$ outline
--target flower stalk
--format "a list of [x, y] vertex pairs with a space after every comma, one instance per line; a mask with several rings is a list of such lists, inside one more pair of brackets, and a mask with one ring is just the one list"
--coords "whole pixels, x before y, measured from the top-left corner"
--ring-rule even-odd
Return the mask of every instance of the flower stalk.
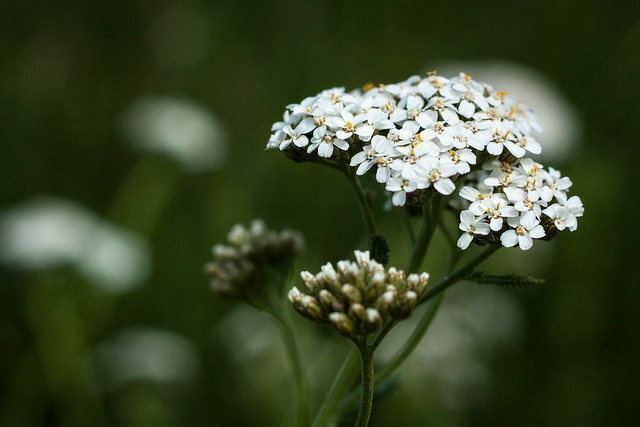
[[441, 198], [438, 196], [434, 195], [430, 201], [423, 208], [423, 222], [418, 236], [414, 245], [412, 253], [407, 267], [407, 271], [412, 272], [418, 271], [426, 256], [432, 239], [436, 230], [440, 214]]
[[368, 200], [359, 178], [352, 169], [345, 171], [346, 176], [352, 184], [358, 200], [363, 220], [365, 227], [365, 231], [368, 237], [376, 233], [375, 221], [371, 204]]
[[365, 427], [368, 425], [373, 403], [374, 391], [374, 350], [365, 343], [358, 345], [361, 359], [361, 396], [360, 405], [356, 422], [356, 426], [361, 427]]

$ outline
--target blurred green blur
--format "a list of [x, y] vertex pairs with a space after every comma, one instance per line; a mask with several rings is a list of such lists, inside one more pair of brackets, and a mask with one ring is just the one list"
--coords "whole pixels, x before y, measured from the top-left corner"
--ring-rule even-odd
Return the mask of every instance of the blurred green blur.
[[[1, 155], [0, 216], [34, 200], [62, 200], [86, 212], [90, 240], [105, 230], [119, 229], [136, 242], [141, 258], [128, 268], [138, 275], [129, 280], [121, 268], [134, 258], [110, 249], [114, 265], [85, 261], [83, 250], [38, 268], [5, 261], [0, 268], [0, 426], [291, 426], [295, 413], [294, 387], [277, 328], [267, 316], [211, 294], [203, 270], [213, 243], [220, 242], [233, 224], [260, 217], [276, 229], [288, 227], [304, 232], [308, 247], [297, 268], [318, 271], [322, 263], [348, 257], [354, 248], [366, 247], [355, 197], [344, 178], [317, 165], [292, 163], [279, 153], [263, 151], [273, 122], [279, 120], [286, 105], [330, 87], [399, 81], [442, 64], [515, 64], [544, 78], [570, 108], [574, 140], [563, 159], [545, 161], [570, 176], [587, 209], [576, 233], [566, 233], [526, 254], [502, 251], [486, 267], [495, 272], [522, 270], [547, 279], [544, 287], [503, 291], [464, 285], [451, 294], [450, 311], [440, 319], [440, 333], [422, 344], [442, 357], [412, 355], [388, 394], [374, 403], [372, 426], [634, 425], [638, 422], [640, 291], [634, 269], [638, 259], [637, 182], [640, 120], [640, 3], [616, 1], [469, 2], [338, 1], [79, 1], [5, 1], [0, 18]], [[305, 363], [311, 372], [313, 408], [317, 407], [349, 346], [327, 328], [319, 328], [300, 318], [298, 324]], [[392, 264], [403, 265], [408, 250], [394, 212], [383, 212], [379, 196], [377, 214], [392, 245]], [[182, 142], [202, 138], [213, 144], [176, 159], [174, 146], [157, 155], [144, 147], [169, 133]], [[439, 237], [425, 268], [437, 275], [447, 250]], [[26, 230], [35, 241], [42, 235], [36, 230]], [[62, 229], [60, 239], [72, 238]]]

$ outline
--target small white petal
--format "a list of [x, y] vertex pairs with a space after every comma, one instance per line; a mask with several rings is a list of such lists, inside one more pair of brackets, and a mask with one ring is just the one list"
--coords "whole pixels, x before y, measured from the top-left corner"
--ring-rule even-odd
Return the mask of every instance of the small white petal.
[[402, 206], [405, 204], [406, 200], [406, 194], [403, 190], [398, 192], [394, 193], [392, 197], [392, 202], [394, 206]]
[[523, 235], [518, 235], [517, 239], [518, 239], [519, 246], [521, 250], [528, 250], [533, 246], [533, 242], [531, 236], [527, 234]]
[[472, 103], [466, 100], [462, 100], [460, 103], [458, 110], [460, 114], [468, 118], [470, 118], [473, 114], [475, 110], [475, 105]]
[[455, 184], [449, 179], [447, 178], [443, 178], [445, 179], [441, 179], [434, 183], [434, 188], [440, 193], [444, 195], [448, 195], [452, 193], [455, 189]]
[[500, 237], [503, 246], [507, 247], [511, 247], [515, 246], [518, 242], [517, 235], [515, 231], [513, 230], [506, 230]]
[[536, 225], [532, 230], [531, 229], [529, 233], [532, 238], [541, 238], [545, 236], [544, 228], [540, 225]]
[[467, 249], [473, 239], [472, 235], [468, 233], [463, 233], [460, 237], [457, 242], [457, 247], [458, 247], [463, 250]]
[[318, 155], [321, 157], [328, 158], [332, 156], [333, 152], [333, 144], [329, 143], [320, 143], [320, 145], [318, 148]]

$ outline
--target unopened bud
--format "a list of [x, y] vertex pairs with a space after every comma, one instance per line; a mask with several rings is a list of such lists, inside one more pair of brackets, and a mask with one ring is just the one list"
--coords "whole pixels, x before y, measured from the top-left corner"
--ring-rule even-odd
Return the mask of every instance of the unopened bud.
[[353, 322], [350, 320], [346, 314], [339, 312], [334, 312], [329, 315], [329, 319], [340, 332], [344, 335], [349, 337], [353, 336], [355, 330]]
[[217, 258], [222, 259], [236, 258], [238, 255], [238, 251], [233, 247], [220, 244], [215, 244], [212, 249], [213, 256]]
[[296, 255], [302, 253], [304, 246], [304, 240], [301, 234], [292, 230], [286, 229], [280, 232], [279, 243], [280, 241], [281, 252], [284, 252], [286, 254]]
[[382, 322], [382, 318], [380, 314], [377, 310], [372, 308], [367, 308], [365, 314], [365, 319], [367, 323], [378, 326]]
[[429, 273], [424, 272], [420, 274], [420, 277], [419, 286], [417, 290], [416, 291], [420, 297], [424, 293], [426, 289], [429, 282], [430, 277]]
[[289, 301], [293, 303], [296, 299], [299, 299], [303, 296], [297, 287], [293, 287], [288, 293], [288, 297]]
[[337, 265], [338, 271], [341, 275], [345, 276], [349, 275], [351, 271], [350, 266], [350, 262], [346, 260], [342, 260], [337, 262]]
[[370, 255], [368, 251], [361, 251], [356, 250], [354, 253], [357, 263], [362, 266], [367, 265], [370, 261]]
[[328, 282], [337, 283], [339, 279], [337, 274], [332, 264], [331, 263], [327, 263], [321, 267], [321, 272], [323, 273], [324, 277]]
[[254, 237], [259, 237], [265, 234], [265, 233], [267, 229], [265, 224], [264, 221], [260, 220], [261, 219], [256, 219], [251, 222], [250, 227], [250, 232], [253, 238]]
[[375, 305], [378, 310], [382, 313], [386, 313], [390, 311], [394, 306], [397, 292], [394, 288], [390, 286], [391, 289], [384, 292], [377, 300]]
[[408, 316], [412, 312], [415, 307], [417, 303], [417, 294], [412, 291], [408, 291], [398, 296], [397, 303], [394, 309], [393, 315], [398, 318], [404, 318]]
[[365, 308], [362, 304], [358, 303], [355, 303], [350, 306], [349, 313], [349, 315], [358, 319], [364, 319], [365, 313]]
[[342, 294], [351, 302], [361, 302], [362, 300], [362, 295], [358, 288], [355, 286], [350, 284], [346, 284], [342, 286]]
[[302, 307], [304, 308], [309, 317], [316, 319], [322, 319], [322, 310], [318, 302], [314, 297], [308, 295], [302, 296], [301, 303]]
[[386, 278], [384, 273], [378, 272], [373, 275], [369, 281], [369, 285], [365, 288], [366, 298], [368, 300], [374, 299], [378, 297], [384, 290], [386, 286]]
[[329, 291], [325, 289], [321, 289], [318, 293], [318, 297], [323, 308], [328, 311], [333, 311], [340, 310], [345, 306], [338, 299], [336, 296]]
[[377, 287], [382, 286], [385, 284], [385, 278], [386, 280], [384, 273], [380, 272], [376, 272], [371, 279], [371, 283], [372, 285]]
[[404, 281], [405, 277], [404, 271], [391, 267], [388, 272], [388, 278], [389, 282], [395, 285], [399, 284], [400, 282]]
[[235, 224], [231, 229], [227, 235], [227, 240], [232, 244], [236, 246], [240, 246], [249, 240], [250, 234], [246, 228], [239, 224]]
[[409, 274], [406, 280], [408, 287], [413, 290], [417, 289], [418, 286], [420, 281], [419, 275], [414, 273], [415, 274]]
[[315, 276], [309, 272], [307, 271], [301, 271], [300, 275], [306, 288], [312, 293], [316, 291], [319, 287]]

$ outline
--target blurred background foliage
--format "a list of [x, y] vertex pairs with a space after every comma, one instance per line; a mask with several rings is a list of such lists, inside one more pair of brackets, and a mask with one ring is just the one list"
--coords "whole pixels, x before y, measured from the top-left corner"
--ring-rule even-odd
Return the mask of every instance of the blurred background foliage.
[[[504, 252], [486, 266], [493, 271], [524, 270], [549, 279], [543, 288], [507, 290], [465, 285], [453, 290], [430, 335], [402, 369], [388, 396], [375, 403], [373, 425], [631, 425], [637, 423], [640, 293], [636, 279], [638, 194], [635, 190], [640, 128], [640, 9], [639, 2], [565, 1], [511, 2], [239, 1], [57, 1], [5, 1], [0, 19], [0, 95], [2, 100], [0, 269], [0, 426], [59, 425], [176, 426], [289, 425], [293, 419], [292, 383], [275, 325], [266, 316], [210, 294], [202, 268], [212, 244], [222, 240], [232, 224], [260, 217], [276, 228], [290, 227], [305, 232], [308, 246], [298, 268], [317, 271], [321, 263], [346, 257], [356, 247], [365, 247], [356, 202], [344, 178], [317, 166], [294, 164], [276, 152], [263, 152], [271, 123], [280, 118], [285, 105], [332, 86], [358, 87], [368, 82], [394, 82], [431, 69], [459, 64], [485, 72], [481, 77], [498, 87], [490, 70], [519, 82], [522, 89], [551, 109], [562, 103], [552, 140], [539, 139], [565, 153], [547, 161], [570, 176], [587, 209], [577, 232], [537, 246], [529, 253]], [[349, 347], [330, 332], [299, 321], [299, 326], [316, 405]], [[402, 264], [407, 250], [394, 212], [377, 211], [392, 246], [392, 263]], [[436, 275], [447, 252], [440, 238], [425, 268]], [[400, 343], [406, 328], [391, 336], [380, 359]], [[527, 103], [527, 93], [514, 92]]]

